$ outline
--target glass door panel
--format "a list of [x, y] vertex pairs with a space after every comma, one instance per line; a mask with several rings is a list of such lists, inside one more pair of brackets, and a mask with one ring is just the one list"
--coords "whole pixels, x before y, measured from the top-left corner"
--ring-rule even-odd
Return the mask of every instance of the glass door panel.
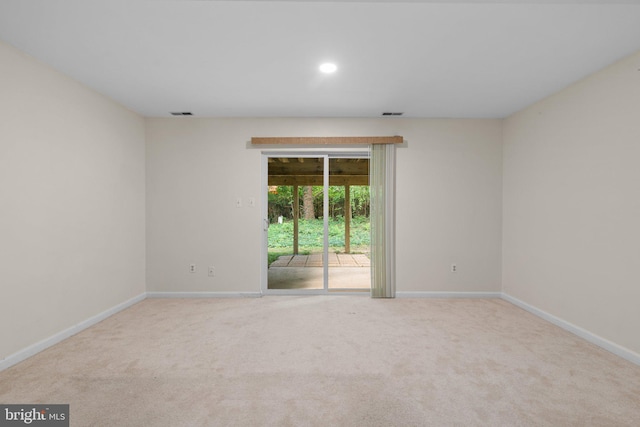
[[325, 157], [268, 157], [268, 211], [267, 252], [268, 258], [267, 289], [290, 290], [325, 290], [324, 267], [324, 171]]
[[332, 291], [364, 291], [369, 292], [371, 284], [370, 256], [369, 187], [369, 162], [367, 158], [329, 158], [329, 173], [328, 202], [329, 206], [328, 247], [328, 289]]

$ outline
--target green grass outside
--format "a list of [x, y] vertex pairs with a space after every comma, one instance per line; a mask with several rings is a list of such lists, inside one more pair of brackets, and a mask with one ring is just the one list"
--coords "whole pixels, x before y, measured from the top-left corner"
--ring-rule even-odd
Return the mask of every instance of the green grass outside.
[[[276, 223], [270, 224], [268, 232], [268, 253], [269, 265], [281, 255], [291, 255], [293, 251], [293, 220], [287, 220], [281, 224]], [[320, 252], [323, 248], [323, 237], [324, 225], [322, 219], [307, 220], [299, 219], [299, 254], [308, 254], [312, 252]], [[350, 235], [351, 253], [368, 253], [370, 244], [370, 225], [369, 218], [363, 217], [356, 217], [351, 220]], [[330, 251], [337, 253], [344, 253], [344, 219], [342, 217], [329, 219], [329, 243]]]

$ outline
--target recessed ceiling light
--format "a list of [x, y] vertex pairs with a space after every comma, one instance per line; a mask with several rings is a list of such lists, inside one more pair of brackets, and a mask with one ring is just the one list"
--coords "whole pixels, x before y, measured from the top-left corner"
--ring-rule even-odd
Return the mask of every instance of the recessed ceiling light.
[[336, 64], [332, 63], [322, 63], [319, 68], [321, 72], [329, 74], [334, 72], [338, 69], [337, 68]]

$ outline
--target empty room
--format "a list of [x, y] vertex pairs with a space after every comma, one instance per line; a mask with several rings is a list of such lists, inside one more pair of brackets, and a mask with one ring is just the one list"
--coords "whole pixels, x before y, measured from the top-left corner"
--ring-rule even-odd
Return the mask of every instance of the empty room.
[[335, 426], [637, 426], [640, 419], [640, 81], [640, 1], [508, 1], [286, 1], [146, 0], [142, 1], [0, 0], [0, 425], [119, 426]]

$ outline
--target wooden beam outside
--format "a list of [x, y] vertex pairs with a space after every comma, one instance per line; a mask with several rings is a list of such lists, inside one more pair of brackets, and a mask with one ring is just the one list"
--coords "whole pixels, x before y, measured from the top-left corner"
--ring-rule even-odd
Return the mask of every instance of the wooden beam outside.
[[[323, 186], [324, 184], [323, 176], [319, 175], [269, 175], [268, 180], [268, 185], [271, 186], [285, 185], [314, 186]], [[369, 177], [360, 175], [345, 175], [329, 176], [329, 185], [332, 186], [357, 185], [369, 185]]]
[[345, 225], [345, 253], [348, 254], [350, 253], [350, 228], [351, 214], [350, 191], [350, 185], [345, 185], [344, 215]]
[[298, 255], [299, 251], [299, 189], [298, 185], [293, 185], [293, 200], [294, 198], [293, 213], [294, 222], [293, 231], [294, 236], [293, 247], [293, 251], [294, 255]]
[[268, 171], [268, 175], [323, 175], [323, 165], [318, 163], [303, 162], [305, 163], [294, 162], [286, 164], [280, 163], [269, 164]]
[[256, 145], [354, 145], [387, 144], [399, 144], [403, 143], [403, 136], [370, 136], [368, 137], [251, 137], [251, 144]]
[[[296, 161], [285, 164], [280, 162], [270, 163], [268, 166], [268, 175], [322, 175], [324, 164], [317, 162], [302, 162]], [[364, 158], [362, 162], [353, 161], [356, 159], [347, 159], [350, 161], [345, 161], [345, 159], [330, 159], [329, 163], [330, 175], [369, 175], [369, 160]]]
[[369, 176], [369, 160], [367, 159], [363, 162], [353, 161], [356, 159], [347, 159], [347, 161], [343, 161], [346, 159], [330, 159], [329, 164], [330, 175], [364, 175]]

